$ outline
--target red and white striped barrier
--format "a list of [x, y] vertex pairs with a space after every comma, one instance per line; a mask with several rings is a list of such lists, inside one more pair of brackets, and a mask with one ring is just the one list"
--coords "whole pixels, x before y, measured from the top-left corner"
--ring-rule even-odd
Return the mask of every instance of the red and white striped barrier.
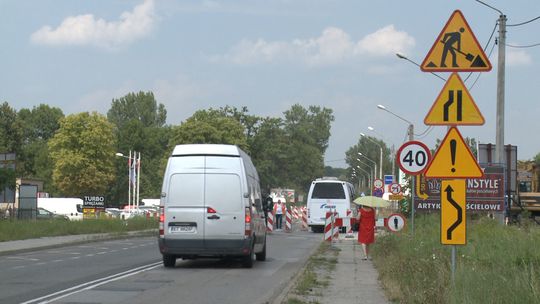
[[333, 219], [332, 212], [327, 211], [326, 214], [325, 218], [324, 237], [324, 241], [332, 241], [333, 231], [332, 232], [333, 224]]
[[293, 211], [292, 215], [294, 219], [299, 219], [300, 217], [300, 212], [298, 207], [293, 207], [293, 208], [292, 212]]
[[302, 230], [308, 230], [307, 216], [307, 212], [305, 209], [301, 211], [302, 217]]
[[286, 209], [286, 218], [285, 216], [286, 223], [285, 228], [286, 232], [291, 232], [292, 230], [292, 217], [291, 213], [289, 209]]
[[274, 218], [274, 216], [273, 211], [268, 211], [267, 216], [267, 232], [273, 232]]

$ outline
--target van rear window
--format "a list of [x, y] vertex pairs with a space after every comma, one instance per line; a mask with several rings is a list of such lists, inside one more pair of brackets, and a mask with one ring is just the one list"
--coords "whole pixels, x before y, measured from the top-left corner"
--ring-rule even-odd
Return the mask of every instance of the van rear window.
[[311, 198], [314, 199], [345, 199], [346, 197], [342, 183], [330, 183], [318, 182], [320, 183], [315, 183]]

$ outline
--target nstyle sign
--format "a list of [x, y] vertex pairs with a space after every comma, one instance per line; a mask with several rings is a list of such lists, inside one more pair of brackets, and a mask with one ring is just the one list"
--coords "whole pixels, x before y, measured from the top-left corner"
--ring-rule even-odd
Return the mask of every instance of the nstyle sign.
[[399, 166], [401, 170], [410, 175], [417, 175], [422, 173], [425, 169], [431, 160], [431, 153], [428, 147], [423, 143], [419, 141], [408, 141], [401, 146], [397, 152], [398, 162]]

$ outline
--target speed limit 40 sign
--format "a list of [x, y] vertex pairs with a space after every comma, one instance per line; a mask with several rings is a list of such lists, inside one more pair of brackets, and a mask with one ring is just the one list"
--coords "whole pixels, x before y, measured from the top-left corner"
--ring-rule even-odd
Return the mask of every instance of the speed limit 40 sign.
[[409, 141], [402, 145], [397, 152], [398, 162], [399, 166], [401, 170], [410, 175], [417, 175], [422, 173], [425, 169], [431, 160], [431, 153], [427, 146], [423, 143], [419, 141]]

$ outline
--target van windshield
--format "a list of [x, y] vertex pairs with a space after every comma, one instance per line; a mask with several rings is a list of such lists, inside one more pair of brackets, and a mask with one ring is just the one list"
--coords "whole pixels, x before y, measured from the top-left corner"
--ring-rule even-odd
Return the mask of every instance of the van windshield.
[[345, 199], [346, 197], [342, 183], [330, 183], [318, 182], [320, 183], [315, 183], [311, 198], [314, 199]]

